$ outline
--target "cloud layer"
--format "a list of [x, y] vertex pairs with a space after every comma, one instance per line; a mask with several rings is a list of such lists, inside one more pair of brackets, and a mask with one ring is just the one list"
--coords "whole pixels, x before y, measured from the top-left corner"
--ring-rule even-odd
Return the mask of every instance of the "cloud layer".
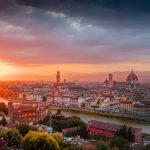
[[147, 0], [110, 0], [86, 0], [0, 0], [0, 60], [6, 62], [17, 64], [70, 64], [74, 63], [85, 64], [100, 64], [125, 63], [129, 62], [146, 64], [150, 63], [150, 46], [149, 42], [150, 36], [150, 2]]

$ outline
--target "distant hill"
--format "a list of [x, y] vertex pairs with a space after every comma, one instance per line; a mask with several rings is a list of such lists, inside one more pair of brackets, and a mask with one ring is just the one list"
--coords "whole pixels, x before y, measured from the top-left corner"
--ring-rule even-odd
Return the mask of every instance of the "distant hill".
[[[107, 77], [108, 79], [108, 73], [95, 73], [91, 74], [83, 74], [77, 75], [71, 78], [73, 80], [77, 80], [92, 81], [99, 81], [103, 82]], [[146, 72], [137, 71], [139, 72], [134, 72], [136, 73], [138, 77], [140, 82], [149, 82], [150, 84], [150, 71], [144, 71]], [[131, 72], [113, 72], [113, 76], [114, 80], [119, 81], [126, 81], [126, 79], [127, 75]]]
[[[61, 76], [62, 83], [65, 78], [68, 81], [72, 81], [76, 80], [81, 81], [96, 81], [103, 82], [106, 78], [107, 77], [108, 79], [108, 73], [100, 73], [102, 72], [94, 73], [77, 73], [72, 72], [68, 73], [62, 73]], [[36, 75], [21, 74], [17, 75], [8, 75], [0, 79], [3, 80], [21, 80], [35, 80], [33, 81], [42, 80], [48, 80], [55, 81], [55, 74], [46, 75]], [[138, 77], [140, 82], [146, 82], [150, 83], [150, 71], [143, 71], [145, 72], [139, 71], [135, 72]], [[114, 80], [119, 81], [126, 81], [126, 79], [127, 75], [131, 72], [113, 72]]]

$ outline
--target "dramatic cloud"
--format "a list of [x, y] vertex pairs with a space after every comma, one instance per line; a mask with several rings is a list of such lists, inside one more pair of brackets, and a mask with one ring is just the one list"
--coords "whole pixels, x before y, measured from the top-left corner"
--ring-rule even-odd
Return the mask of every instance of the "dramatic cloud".
[[67, 64], [77, 63], [84, 64], [95, 64], [124, 63], [130, 62], [133, 63], [139, 63], [146, 64], [150, 63], [150, 46], [149, 42], [150, 36], [150, 2], [146, 0], [76, 0], [0, 0], [0, 59], [3, 61], [18, 64], [58, 64], [56, 63]]

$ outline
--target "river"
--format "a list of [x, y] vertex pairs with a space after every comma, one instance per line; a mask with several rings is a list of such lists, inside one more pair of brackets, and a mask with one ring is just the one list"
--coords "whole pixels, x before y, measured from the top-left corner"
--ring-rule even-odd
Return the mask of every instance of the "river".
[[[62, 111], [62, 114], [66, 116], [77, 116], [81, 118], [85, 123], [89, 123], [87, 122], [91, 120], [96, 120], [104, 122], [112, 123], [117, 124], [126, 124], [126, 125], [138, 128], [141, 128], [142, 129], [142, 133], [150, 134], [150, 124], [142, 123], [143, 122], [138, 123], [134, 121], [130, 120], [132, 121], [126, 120], [120, 120], [116, 118], [101, 117], [101, 116], [86, 114], [74, 112], [75, 113], [71, 112], [68, 112]], [[8, 102], [8, 101], [2, 98], [0, 98], [0, 102], [4, 102], [7, 106]]]
[[91, 120], [96, 120], [104, 122], [112, 123], [117, 124], [122, 124], [122, 125], [126, 124], [126, 125], [138, 128], [141, 128], [142, 129], [142, 133], [150, 134], [150, 124], [142, 123], [143, 122], [139, 123], [138, 123], [134, 121], [124, 120], [120, 120], [116, 118], [113, 118], [103, 117], [95, 115], [91, 115], [87, 114], [79, 113], [68, 112], [62, 111], [62, 114], [66, 116], [77, 116], [81, 118], [81, 121], [82, 119], [85, 123], [89, 123], [87, 122]]

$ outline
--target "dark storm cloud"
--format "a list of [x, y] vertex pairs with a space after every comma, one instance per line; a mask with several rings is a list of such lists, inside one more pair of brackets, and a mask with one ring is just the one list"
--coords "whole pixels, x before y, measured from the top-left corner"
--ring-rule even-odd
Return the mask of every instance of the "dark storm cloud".
[[82, 22], [83, 23], [88, 24], [103, 25], [107, 26], [118, 27], [115, 25], [126, 27], [130, 26], [135, 27], [142, 28], [143, 26], [148, 27], [150, 24], [149, 18], [150, 16], [150, 1], [148, 0], [19, 0], [19, 3], [24, 5], [28, 5], [39, 8], [51, 10], [56, 12], [60, 12], [63, 13], [69, 17], [74, 17], [81, 18]]
[[[150, 29], [150, 9], [150, 2], [145, 0], [4, 0], [0, 1], [2, 13], [0, 11], [0, 34], [1, 32], [0, 41], [0, 59], [7, 62], [24, 63], [98, 63], [134, 62], [149, 62], [150, 50], [149, 52], [150, 47], [149, 43], [150, 35], [149, 33]], [[33, 6], [31, 7], [25, 7], [27, 6]]]
[[74, 17], [81, 18], [82, 22], [82, 23], [89, 24], [102, 25], [116, 27], [117, 29], [117, 24], [120, 28], [120, 26], [127, 27], [129, 26], [142, 28], [143, 26], [147, 28], [150, 24], [149, 18], [150, 16], [150, 1], [148, 0], [1, 0], [0, 3], [1, 7], [4, 5], [12, 5], [12, 3], [31, 6], [35, 7], [52, 11], [59, 12], [63, 13], [69, 17]]

